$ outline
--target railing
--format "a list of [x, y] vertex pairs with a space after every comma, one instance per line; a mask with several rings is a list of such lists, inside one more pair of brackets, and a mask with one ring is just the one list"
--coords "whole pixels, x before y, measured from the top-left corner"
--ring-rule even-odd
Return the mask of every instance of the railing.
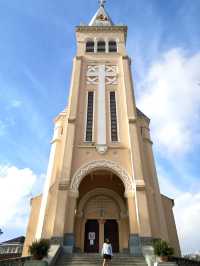
[[31, 259], [31, 256], [27, 257], [18, 257], [6, 259], [0, 260], [0, 266], [23, 266], [26, 261]]
[[200, 260], [199, 262], [197, 261], [185, 258], [175, 257], [170, 258], [170, 261], [175, 262], [177, 262], [175, 263], [179, 266], [200, 266]]

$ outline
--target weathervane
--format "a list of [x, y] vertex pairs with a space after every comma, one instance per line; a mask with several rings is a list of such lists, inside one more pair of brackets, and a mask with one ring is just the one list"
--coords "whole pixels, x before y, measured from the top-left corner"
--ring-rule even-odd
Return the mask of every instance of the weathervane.
[[104, 7], [104, 5], [106, 2], [106, 0], [99, 0], [99, 3], [101, 7]]

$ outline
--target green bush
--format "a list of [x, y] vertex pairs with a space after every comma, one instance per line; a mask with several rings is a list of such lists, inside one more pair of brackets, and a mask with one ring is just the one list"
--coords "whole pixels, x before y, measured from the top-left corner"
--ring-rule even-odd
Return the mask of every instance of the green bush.
[[32, 256], [36, 259], [41, 259], [47, 256], [48, 254], [48, 252], [50, 248], [50, 244], [49, 240], [44, 239], [40, 239], [42, 240], [34, 241], [31, 245], [30, 247], [29, 245], [29, 251]]
[[174, 254], [174, 249], [168, 245], [169, 244], [165, 241], [160, 239], [156, 240], [155, 240], [153, 244], [154, 248], [154, 251], [155, 255], [160, 256], [158, 257], [171, 256]]

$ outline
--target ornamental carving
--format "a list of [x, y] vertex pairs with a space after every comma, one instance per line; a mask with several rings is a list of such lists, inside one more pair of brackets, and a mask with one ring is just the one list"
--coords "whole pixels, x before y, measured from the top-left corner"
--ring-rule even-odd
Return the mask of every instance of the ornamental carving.
[[[106, 65], [105, 67], [105, 71], [104, 75], [105, 77], [105, 81], [106, 85], [116, 85], [117, 83], [117, 78], [118, 74], [117, 67], [116, 65]], [[97, 65], [89, 65], [87, 69], [87, 84], [91, 84], [94, 85], [98, 84], [99, 80], [99, 66]]]
[[111, 171], [117, 175], [122, 181], [125, 187], [125, 194], [129, 193], [134, 191], [134, 186], [132, 178], [129, 176], [125, 169], [124, 169], [117, 163], [112, 161], [104, 160], [99, 160], [97, 161], [93, 161], [86, 164], [77, 170], [72, 178], [71, 184], [70, 185], [70, 189], [74, 191], [74, 192], [78, 192], [78, 189], [81, 182], [84, 177], [88, 174], [95, 170], [99, 170], [106, 169]]
[[105, 70], [106, 82], [107, 85], [117, 84], [117, 66], [115, 65], [111, 66], [107, 65]]

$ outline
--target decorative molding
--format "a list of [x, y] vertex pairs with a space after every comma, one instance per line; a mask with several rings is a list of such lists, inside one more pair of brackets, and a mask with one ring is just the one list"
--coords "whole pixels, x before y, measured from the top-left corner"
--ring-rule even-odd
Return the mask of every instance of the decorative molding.
[[144, 188], [145, 187], [145, 183], [143, 179], [136, 179], [135, 182], [136, 188]]
[[91, 84], [94, 85], [98, 84], [99, 80], [99, 66], [97, 65], [88, 65], [87, 72], [87, 84]]
[[64, 190], [68, 190], [69, 188], [69, 183], [64, 182], [61, 182], [60, 184], [59, 182], [58, 189], [62, 191]]
[[75, 123], [76, 119], [74, 116], [74, 118], [72, 117], [73, 118], [68, 118], [68, 123]]
[[105, 69], [106, 85], [112, 85], [112, 84], [116, 85], [117, 83], [117, 66], [115, 65], [106, 65]]
[[122, 181], [124, 183], [125, 189], [125, 195], [130, 192], [134, 191], [134, 185], [132, 177], [130, 176], [129, 175], [126, 170], [121, 167], [117, 162], [106, 160], [99, 160], [95, 161], [92, 161], [84, 165], [76, 171], [72, 178], [70, 186], [70, 189], [76, 192], [78, 192], [78, 189], [81, 182], [84, 177], [88, 174], [95, 170], [100, 169], [98, 170], [107, 169], [111, 171], [117, 175]]
[[127, 120], [129, 120], [129, 123], [133, 124], [137, 122], [137, 119], [133, 117], [131, 117]]
[[[117, 74], [118, 76], [117, 66], [115, 65], [106, 65], [105, 68], [105, 81], [106, 85], [116, 85], [117, 83]], [[99, 65], [88, 65], [87, 72], [87, 84], [97, 85], [99, 82]]]
[[81, 217], [82, 217], [84, 213], [83, 213], [85, 206], [90, 199], [95, 197], [98, 196], [105, 196], [110, 198], [117, 203], [118, 206], [120, 210], [120, 218], [125, 218], [128, 216], [126, 207], [122, 199], [117, 193], [112, 190], [105, 188], [97, 188], [91, 191], [90, 191], [83, 196], [80, 201], [78, 207], [76, 216]]
[[106, 145], [96, 145], [96, 149], [99, 154], [105, 154], [107, 152], [108, 148], [108, 146]]
[[93, 85], [97, 85], [99, 80], [98, 81], [98, 76], [94, 77], [92, 77], [88, 76], [87, 79], [87, 83], [88, 85], [92, 84]]

